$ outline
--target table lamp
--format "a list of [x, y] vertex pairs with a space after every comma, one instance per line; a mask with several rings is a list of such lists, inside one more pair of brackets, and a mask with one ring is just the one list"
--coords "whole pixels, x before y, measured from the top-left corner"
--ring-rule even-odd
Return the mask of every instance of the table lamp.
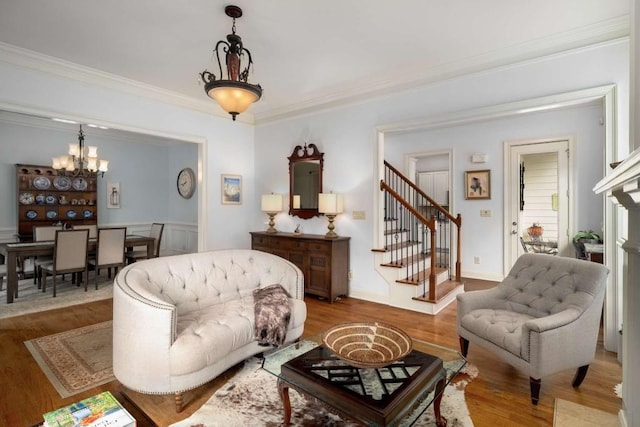
[[277, 233], [277, 229], [273, 226], [275, 226], [274, 218], [277, 213], [281, 212], [283, 207], [283, 200], [282, 195], [270, 193], [272, 194], [268, 194], [262, 195], [261, 206], [261, 210], [266, 213], [269, 217], [269, 228], [265, 231], [268, 233]]
[[334, 221], [337, 214], [343, 213], [343, 197], [341, 194], [327, 193], [320, 193], [318, 200], [318, 211], [324, 214], [328, 219], [328, 231], [325, 235], [325, 238], [335, 238], [339, 236], [334, 231]]

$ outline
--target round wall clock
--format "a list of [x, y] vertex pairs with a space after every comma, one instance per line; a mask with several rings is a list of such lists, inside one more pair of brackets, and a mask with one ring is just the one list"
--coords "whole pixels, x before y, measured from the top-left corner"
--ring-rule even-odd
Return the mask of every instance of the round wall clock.
[[192, 197], [195, 191], [196, 187], [196, 177], [194, 171], [190, 168], [183, 168], [179, 173], [177, 179], [177, 191], [183, 198], [188, 199]]

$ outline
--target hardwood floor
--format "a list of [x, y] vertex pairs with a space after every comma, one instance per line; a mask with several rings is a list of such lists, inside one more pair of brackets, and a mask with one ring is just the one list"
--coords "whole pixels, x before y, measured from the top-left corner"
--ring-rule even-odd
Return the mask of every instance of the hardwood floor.
[[[206, 401], [211, 394], [233, 374], [234, 368], [208, 384], [185, 394], [186, 409], [180, 414], [174, 413], [173, 396], [152, 396], [126, 392], [132, 401], [127, 400], [119, 383], [115, 381], [64, 400], [48, 381], [24, 345], [24, 341], [112, 319], [112, 300], [105, 300], [88, 304], [0, 320], [0, 387], [2, 394], [0, 401], [0, 426], [29, 426], [42, 422], [42, 414], [106, 390], [110, 391], [137, 417], [139, 426], [156, 425], [165, 426], [186, 417]], [[466, 401], [475, 426], [552, 426], [554, 399], [559, 398], [616, 414], [622, 402], [615, 395], [612, 388], [621, 381], [621, 368], [614, 354], [604, 350], [600, 338], [596, 357], [581, 387], [577, 389], [570, 387], [574, 371], [563, 372], [543, 379], [540, 402], [537, 406], [531, 405], [529, 398], [529, 378], [472, 343], [469, 350], [468, 361], [478, 367], [480, 375], [465, 388]], [[314, 298], [307, 297], [308, 317], [305, 327], [305, 336], [320, 332], [334, 324], [347, 321], [382, 320], [404, 329], [411, 337], [458, 349], [458, 337], [456, 333], [456, 304], [452, 304], [435, 317], [346, 297], [332, 304]], [[151, 419], [146, 419], [132, 402], [148, 413]], [[476, 288], [483, 287], [483, 282], [471, 282]]]

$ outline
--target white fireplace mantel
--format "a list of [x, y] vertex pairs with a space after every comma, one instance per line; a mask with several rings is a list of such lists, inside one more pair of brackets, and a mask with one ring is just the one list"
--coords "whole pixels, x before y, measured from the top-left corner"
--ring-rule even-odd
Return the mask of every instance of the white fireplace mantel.
[[617, 236], [607, 236], [607, 239], [615, 239], [619, 249], [620, 256], [613, 257], [614, 265], [608, 266], [621, 272], [623, 304], [622, 309], [622, 391], [623, 397], [620, 418], [622, 426], [633, 426], [640, 425], [640, 357], [640, 289], [640, 148], [622, 162], [605, 178], [594, 187], [595, 193], [604, 193], [615, 203], [624, 208], [623, 215], [627, 217], [620, 222], [625, 226], [620, 228]]

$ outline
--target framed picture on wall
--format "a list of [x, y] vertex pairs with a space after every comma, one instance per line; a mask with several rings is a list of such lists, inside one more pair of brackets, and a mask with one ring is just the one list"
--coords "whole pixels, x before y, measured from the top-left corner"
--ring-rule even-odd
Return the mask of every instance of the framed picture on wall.
[[107, 199], [107, 208], [120, 208], [120, 183], [107, 183], [107, 193], [106, 191]]
[[239, 175], [235, 175], [221, 174], [221, 204], [242, 204], [242, 177]]
[[465, 186], [465, 199], [471, 200], [480, 199], [490, 199], [491, 189], [490, 174], [490, 170], [474, 170], [472, 171], [466, 171], [464, 180]]

